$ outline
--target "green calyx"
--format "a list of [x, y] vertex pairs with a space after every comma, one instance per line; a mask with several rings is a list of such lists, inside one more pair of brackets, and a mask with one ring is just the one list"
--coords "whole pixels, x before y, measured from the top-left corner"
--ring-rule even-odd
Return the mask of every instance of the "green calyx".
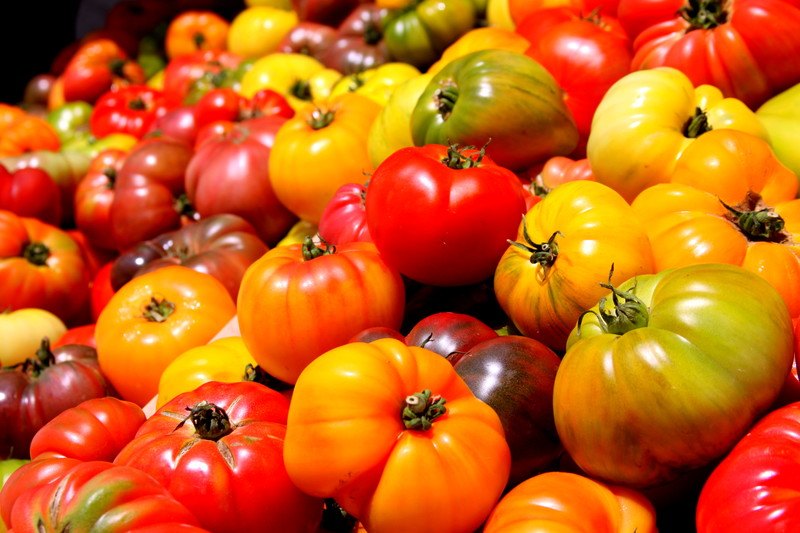
[[197, 435], [200, 439], [217, 441], [232, 432], [234, 428], [225, 410], [214, 404], [204, 400], [192, 407], [185, 407], [190, 414], [185, 418], [176, 426], [176, 430], [183, 426], [190, 419]]
[[686, 123], [683, 129], [683, 133], [685, 137], [692, 139], [696, 138], [703, 134], [712, 130], [712, 126], [709, 124], [707, 114], [700, 107], [696, 107], [694, 114]]
[[429, 389], [424, 390], [410, 395], [406, 397], [401, 415], [402, 420], [406, 429], [423, 430], [429, 430], [432, 426], [433, 421], [439, 417], [445, 414], [447, 410], [445, 406], [446, 400], [439, 395], [433, 395]]
[[447, 155], [440, 161], [449, 168], [454, 169], [466, 169], [478, 167], [480, 166], [485, 155], [487, 142], [478, 152], [471, 157], [463, 153], [468, 150], [474, 150], [475, 146], [469, 146], [461, 147], [457, 144], [451, 144], [448, 146]]
[[678, 10], [678, 14], [691, 25], [686, 31], [701, 29], [712, 29], [725, 23], [728, 21], [727, 1], [722, 0], [688, 0], [688, 4]]
[[176, 307], [174, 303], [164, 298], [151, 297], [150, 302], [145, 307], [143, 316], [147, 321], [160, 323], [165, 322], [174, 312]]
[[558, 256], [558, 245], [556, 242], [556, 236], [563, 236], [560, 231], [554, 232], [546, 242], [540, 243], [533, 242], [527, 231], [524, 214], [522, 224], [524, 243], [508, 240], [509, 244], [530, 253], [529, 261], [533, 264], [538, 264], [544, 267], [549, 267], [553, 265]]
[[45, 266], [50, 255], [50, 250], [46, 245], [40, 242], [35, 242], [26, 244], [23, 250], [23, 258], [35, 266]]
[[623, 291], [611, 284], [611, 279], [614, 268], [612, 264], [607, 283], [600, 283], [600, 286], [612, 291], [612, 297], [613, 309], [607, 309], [607, 297], [600, 298], [598, 307], [599, 311], [589, 310], [581, 314], [576, 325], [579, 332], [585, 314], [593, 314], [597, 317], [599, 325], [604, 333], [620, 335], [632, 330], [647, 326], [649, 321], [649, 310], [644, 302], [634, 294], [635, 286], [629, 291]]
[[443, 120], [447, 120], [452, 112], [457, 102], [459, 95], [459, 89], [455, 82], [451, 79], [441, 81], [439, 88], [434, 91], [433, 96], [435, 105]]
[[788, 238], [788, 234], [784, 232], [785, 222], [783, 218], [770, 207], [762, 207], [761, 197], [756, 193], [749, 193], [744, 203], [737, 209], [720, 200], [721, 204], [728, 210], [729, 218], [734, 222], [749, 241], [762, 241], [778, 243], [785, 242]]
[[303, 259], [306, 260], [311, 260], [324, 255], [334, 254], [336, 251], [335, 245], [330, 244], [322, 240], [319, 244], [315, 243], [313, 238], [310, 236], [306, 236], [303, 241], [301, 250]]

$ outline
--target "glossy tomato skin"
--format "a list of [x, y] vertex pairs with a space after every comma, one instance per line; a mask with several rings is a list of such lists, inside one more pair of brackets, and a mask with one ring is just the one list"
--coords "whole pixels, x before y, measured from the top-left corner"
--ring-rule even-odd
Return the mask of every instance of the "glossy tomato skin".
[[[507, 245], [507, 240], [514, 237], [526, 207], [521, 183], [515, 175], [474, 149], [464, 149], [463, 154], [445, 145], [431, 144], [420, 147], [409, 147], [396, 151], [378, 166], [370, 179], [366, 196], [367, 225], [373, 241], [386, 261], [413, 280], [432, 285], [453, 286], [477, 283], [491, 276]], [[450, 168], [446, 160], [465, 168]]]
[[362, 3], [350, 12], [346, 19], [338, 27], [335, 34], [331, 39], [331, 43], [318, 57], [325, 65], [346, 75], [355, 73], [378, 66], [389, 61], [390, 57], [386, 43], [383, 37], [383, 20], [387, 11], [372, 3]]
[[20, 169], [13, 172], [8, 171], [4, 166], [0, 165], [0, 209], [13, 211], [20, 216], [36, 218], [49, 224], [57, 226], [62, 223], [61, 191], [59, 187], [45, 170], [38, 168], [32, 168]]
[[[294, 532], [314, 532], [319, 523], [322, 510], [322, 500], [302, 493], [290, 481], [283, 463], [283, 446], [289, 402], [283, 395], [262, 385], [250, 382], [224, 383], [211, 382], [176, 397], [162, 407], [140, 427], [136, 437], [117, 456], [115, 463], [141, 469], [154, 477], [195, 514], [203, 526], [211, 530], [223, 532], [264, 530]], [[195, 418], [187, 419], [187, 407], [194, 407], [203, 402], [212, 404], [225, 411], [230, 431], [213, 440]]]
[[334, 244], [355, 241], [371, 241], [367, 222], [365, 201], [366, 195], [366, 185], [358, 183], [349, 183], [341, 186], [325, 206], [319, 221], [318, 228], [320, 237], [327, 242]]
[[34, 436], [31, 442], [30, 453], [31, 458], [37, 460], [53, 457], [67, 457], [87, 461], [112, 461], [123, 447], [133, 438], [146, 417], [141, 408], [136, 404], [110, 396], [87, 400], [62, 412], [42, 427]]
[[63, 84], [63, 95], [66, 101], [83, 101], [94, 104], [102, 94], [114, 87], [121, 87], [131, 84], [144, 83], [145, 79], [144, 72], [137, 62], [131, 60], [125, 52], [112, 40], [103, 38], [88, 41], [79, 48], [70, 60], [62, 74]]
[[714, 469], [704, 484], [697, 504], [696, 525], [699, 533], [740, 530], [765, 531], [791, 531], [800, 518], [796, 494], [798, 477], [797, 472], [800, 465], [800, 403], [795, 402], [771, 412], [758, 421]]
[[518, 335], [504, 335], [480, 342], [472, 346], [454, 365], [457, 374], [461, 376], [476, 396], [494, 409], [500, 418], [511, 453], [511, 471], [509, 484], [513, 486], [536, 474], [552, 467], [564, 451], [556, 430], [552, 407], [554, 381], [561, 359], [544, 344], [531, 338]]
[[[584, 315], [569, 337], [565, 354], [556, 377], [553, 405], [557, 430], [567, 452], [581, 469], [591, 476], [630, 486], [648, 487], [668, 482], [691, 470], [702, 468], [721, 457], [774, 402], [783, 386], [793, 361], [793, 326], [787, 307], [778, 292], [756, 273], [725, 263], [686, 266], [632, 278], [618, 286], [615, 299], [624, 305], [630, 321], [615, 320], [611, 295]], [[591, 417], [580, 406], [592, 404]], [[600, 305], [609, 316], [602, 318]]]
[[93, 135], [99, 139], [113, 133], [124, 133], [140, 139], [149, 131], [156, 118], [166, 113], [165, 99], [161, 90], [144, 85], [133, 85], [105, 92], [95, 104], [89, 122], [90, 128]]
[[91, 161], [84, 177], [78, 183], [75, 193], [75, 205], [74, 216], [76, 226], [86, 237], [91, 244], [103, 249], [116, 251], [116, 245], [113, 232], [109, 230], [111, 208], [115, 193], [115, 186], [117, 175], [123, 164], [128, 151], [115, 148], [109, 148], [101, 151]]
[[489, 326], [474, 316], [462, 313], [448, 312], [437, 312], [423, 318], [414, 325], [405, 337], [406, 344], [423, 347], [440, 354], [454, 364], [467, 352], [473, 347], [483, 341], [495, 338], [499, 335]]

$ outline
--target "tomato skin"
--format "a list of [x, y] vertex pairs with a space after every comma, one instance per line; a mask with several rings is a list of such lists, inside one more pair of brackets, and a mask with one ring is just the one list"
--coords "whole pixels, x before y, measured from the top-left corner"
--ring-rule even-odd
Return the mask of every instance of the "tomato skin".
[[145, 82], [144, 70], [134, 61], [130, 60], [126, 53], [112, 40], [104, 38], [90, 40], [82, 45], [75, 53], [67, 65], [62, 75], [63, 83], [63, 95], [66, 102], [83, 101], [93, 105], [101, 95], [113, 87], [117, 87]]
[[13, 172], [8, 171], [4, 166], [0, 165], [0, 209], [13, 211], [20, 216], [37, 218], [49, 224], [59, 226], [62, 221], [61, 194], [60, 188], [47, 172], [39, 168], [32, 168], [20, 169]]
[[[235, 305], [224, 285], [212, 276], [180, 265], [174, 265], [157, 269], [130, 280], [113, 295], [97, 319], [96, 338], [100, 367], [119, 393], [120, 397], [144, 406], [157, 394], [160, 375], [170, 362], [188, 348], [207, 343], [236, 313]], [[169, 310], [169, 304], [173, 304], [175, 309]]]
[[113, 266], [113, 261], [109, 261], [99, 269], [93, 280], [90, 292], [90, 311], [92, 320], [95, 324], [101, 312], [116, 291], [111, 284], [110, 277], [111, 270]]
[[387, 45], [383, 36], [383, 20], [387, 11], [372, 3], [362, 3], [354, 8], [337, 28], [334, 34], [330, 38], [330, 44], [323, 49], [318, 57], [325, 65], [347, 75], [352, 74], [376, 67], [390, 61], [390, 57]]
[[29, 357], [33, 355], [44, 337], [54, 340], [64, 335], [68, 328], [61, 319], [50, 311], [37, 308], [24, 308], [14, 311], [10, 310], [0, 313], [0, 338], [4, 339], [3, 351], [0, 355], [0, 367], [11, 366], [22, 362]]
[[55, 348], [71, 344], [81, 344], [89, 346], [96, 349], [96, 344], [94, 336], [94, 333], [96, 325], [92, 323], [71, 328], [65, 331], [61, 336], [55, 337], [51, 347]]
[[187, 103], [185, 99], [189, 96], [193, 83], [202, 78], [206, 73], [217, 74], [222, 72], [226, 69], [233, 70], [240, 66], [241, 58], [237, 55], [228, 51], [210, 50], [198, 50], [198, 51], [175, 58], [170, 61], [164, 71], [164, 83], [163, 90], [168, 108], [175, 108]]
[[404, 338], [404, 342], [409, 345], [420, 346], [439, 354], [446, 358], [454, 365], [473, 347], [483, 341], [498, 337], [497, 332], [480, 320], [469, 314], [449, 312], [439, 312], [428, 315], [417, 322], [409, 331]]
[[140, 139], [149, 131], [157, 118], [164, 115], [167, 111], [165, 98], [162, 91], [143, 85], [130, 85], [123, 88], [108, 91], [101, 96], [94, 105], [89, 121], [90, 128], [93, 135], [99, 139], [113, 133], [124, 133]]
[[229, 22], [216, 13], [209, 10], [195, 9], [181, 12], [172, 19], [168, 25], [164, 44], [167, 57], [171, 59], [183, 55], [195, 52], [199, 50], [225, 50], [227, 46], [227, 39], [229, 27]]
[[42, 427], [31, 440], [30, 457], [35, 460], [53, 457], [67, 457], [87, 461], [112, 461], [118, 453], [134, 436], [139, 427], [147, 418], [139, 405], [110, 396], [87, 400], [62, 412]]
[[[793, 325], [785, 304], [777, 291], [758, 275], [737, 266], [716, 263], [688, 266], [632, 278], [618, 286], [617, 299], [626, 304], [631, 316], [629, 323], [606, 321], [605, 331], [599, 315], [601, 304], [607, 313], [615, 313], [608, 298], [591, 309], [571, 333], [555, 382], [553, 406], [557, 430], [567, 452], [587, 475], [634, 487], [648, 487], [678, 478], [679, 474], [706, 466], [723, 455], [772, 404], [782, 388], [793, 361]], [[576, 408], [591, 400], [592, 416]], [[623, 296], [627, 290], [639, 300]]]
[[349, 183], [341, 186], [326, 205], [321, 215], [318, 228], [320, 238], [331, 244], [338, 244], [346, 242], [359, 241], [371, 242], [366, 217], [366, 207], [365, 203], [366, 191], [366, 185], [358, 183]]
[[[367, 343], [358, 342], [342, 345], [323, 354], [308, 365], [297, 381], [289, 408], [284, 455], [287, 470], [293, 482], [307, 493], [322, 497], [333, 497], [346, 511], [358, 517], [368, 531], [405, 531], [409, 524], [422, 520], [431, 531], [474, 531], [486, 517], [502, 491], [508, 479], [510, 456], [499, 419], [493, 410], [476, 398], [446, 359], [424, 348], [410, 347], [397, 339], [383, 338]], [[407, 429], [401, 416], [407, 397], [424, 390], [444, 398], [447, 412], [431, 421], [430, 429]], [[396, 507], [398, 497], [405, 501], [401, 510]]]
[[[262, 385], [250, 382], [225, 383], [209, 382], [191, 391], [179, 395], [167, 403], [141, 426], [135, 438], [117, 456], [115, 464], [132, 466], [152, 475], [197, 516], [202, 526], [214, 531], [224, 532], [261, 530], [295, 532], [314, 532], [320, 522], [323, 500], [304, 494], [293, 486], [286, 472], [282, 459], [289, 401], [281, 394]], [[225, 410], [232, 432], [212, 441], [195, 418], [185, 421], [188, 407], [196, 406], [201, 402], [207, 402]]]
[[699, 533], [743, 529], [755, 531], [790, 531], [798, 521], [798, 514], [796, 497], [799, 444], [797, 436], [800, 428], [800, 403], [794, 402], [769, 413], [759, 420], [712, 471], [704, 484], [697, 504], [696, 523]]
[[113, 232], [109, 231], [111, 206], [114, 198], [116, 177], [127, 155], [127, 151], [115, 148], [109, 148], [101, 151], [92, 159], [84, 177], [78, 183], [75, 193], [75, 207], [74, 214], [76, 226], [94, 246], [107, 250], [116, 250]]
[[[418, 282], [440, 286], [457, 286], [480, 282], [491, 276], [507, 245], [507, 239], [514, 237], [520, 218], [525, 211], [525, 202], [522, 185], [515, 175], [475, 149], [456, 150], [444, 145], [432, 144], [421, 147], [409, 147], [398, 150], [381, 163], [370, 178], [366, 196], [367, 225], [372, 239], [385, 260], [404, 275]], [[447, 161], [460, 165], [466, 168], [449, 168]]]
[[[405, 286], [398, 271], [387, 264], [371, 242], [350, 242], [335, 247], [315, 246], [309, 237], [305, 242], [274, 247], [258, 260], [244, 274], [237, 303], [237, 312], [242, 338], [255, 359], [266, 372], [287, 383], [293, 384], [305, 366], [318, 355], [344, 342], [363, 329], [374, 326], [400, 328], [405, 304]], [[321, 326], [310, 331], [305, 323], [312, 318]], [[267, 315], [273, 318], [266, 322], [258, 318]], [[321, 252], [319, 257], [305, 258]]]

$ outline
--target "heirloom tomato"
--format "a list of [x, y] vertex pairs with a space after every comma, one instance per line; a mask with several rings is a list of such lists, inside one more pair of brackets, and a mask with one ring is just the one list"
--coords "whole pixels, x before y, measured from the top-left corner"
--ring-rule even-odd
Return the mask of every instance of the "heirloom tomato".
[[134, 437], [138, 429], [147, 418], [139, 405], [111, 396], [104, 396], [87, 400], [65, 410], [46, 423], [33, 437], [30, 447], [30, 457], [35, 460], [56, 457], [67, 457], [85, 461], [112, 461], [123, 447]]
[[800, 203], [800, 199], [774, 203], [765, 202], [758, 193], [746, 192], [736, 201], [727, 200], [709, 192], [681, 184], [659, 184], [644, 190], [632, 204], [645, 228], [651, 243], [656, 271], [699, 263], [725, 263], [740, 266], [757, 274], [768, 281], [782, 296], [792, 317], [800, 317]]
[[622, 77], [610, 87], [596, 109], [587, 143], [587, 157], [597, 180], [617, 190], [626, 200], [631, 201], [645, 188], [653, 184], [668, 182], [683, 151], [705, 133], [715, 129], [733, 129], [746, 132], [768, 141], [768, 134], [758, 118], [742, 101], [734, 98], [724, 98], [719, 89], [709, 85], [693, 86], [691, 80], [679, 70], [667, 66], [652, 69], [635, 71]]
[[364, 2], [356, 6], [337, 28], [335, 32], [331, 37], [331, 42], [322, 50], [318, 57], [325, 65], [347, 75], [354, 74], [378, 67], [391, 59], [383, 34], [383, 19], [386, 10], [373, 3]]
[[51, 349], [49, 340], [45, 337], [40, 342], [40, 347], [22, 363], [0, 369], [0, 422], [4, 429], [0, 437], [0, 457], [29, 458], [29, 448], [34, 435], [48, 422], [63, 411], [91, 398], [99, 398], [111, 394], [113, 390], [98, 366], [96, 350], [89, 346], [76, 344]]
[[522, 184], [513, 172], [496, 164], [480, 149], [430, 144], [425, 146], [404, 148], [395, 152], [380, 164], [370, 178], [366, 196], [367, 225], [372, 239], [385, 260], [402, 274], [421, 283], [445, 286], [467, 285], [485, 280], [491, 276], [507, 245], [507, 239], [513, 238], [525, 209]]
[[140, 139], [149, 131], [157, 118], [164, 115], [167, 111], [165, 98], [162, 91], [143, 85], [130, 85], [123, 88], [107, 91], [95, 103], [89, 122], [92, 134], [97, 138], [101, 138], [113, 133], [124, 133]]
[[596, 181], [590, 165], [588, 159], [584, 158], [580, 159], [574, 159], [562, 156], [555, 156], [548, 159], [526, 186], [533, 196], [539, 199], [543, 198], [556, 187], [562, 184], [572, 181], [583, 180]]
[[639, 491], [621, 486], [609, 485], [574, 473], [554, 471], [540, 474], [523, 481], [504, 496], [493, 510], [483, 529], [483, 533], [508, 533], [524, 531], [551, 531], [605, 533], [635, 532], [640, 533], [656, 533], [656, 510], [651, 502]]
[[800, 403], [793, 403], [769, 413], [757, 422], [713, 470], [704, 484], [697, 504], [696, 523], [698, 533], [711, 533], [721, 531], [791, 531], [800, 519], [798, 512], [798, 478], [796, 474], [800, 461]]
[[16, 365], [34, 354], [41, 343], [43, 336], [54, 340], [59, 338], [68, 330], [62, 319], [51, 312], [44, 309], [34, 308], [22, 308], [16, 310], [6, 309], [0, 312], [0, 337], [3, 341], [3, 347], [0, 353], [0, 368]]
[[335, 27], [341, 23], [352, 10], [356, 8], [363, 1], [359, 0], [290, 0], [290, 5], [297, 14], [301, 21], [310, 21], [322, 23]]
[[420, 71], [411, 65], [399, 62], [388, 62], [378, 66], [344, 76], [333, 85], [331, 91], [331, 97], [348, 92], [354, 92], [368, 97], [377, 103], [382, 107], [386, 105], [396, 87], [406, 81], [421, 75]]
[[299, 21], [298, 14], [293, 10], [281, 9], [277, 7], [262, 5], [246, 7], [234, 17], [228, 30], [227, 39], [227, 50], [245, 59], [258, 59], [276, 51], [282, 39]]
[[598, 283], [605, 278], [611, 265], [615, 265], [614, 280], [620, 282], [632, 276], [654, 272], [652, 253], [644, 227], [631, 207], [619, 194], [607, 186], [588, 180], [566, 182], [555, 188], [526, 213], [515, 242], [507, 244], [494, 274], [494, 289], [499, 304], [520, 332], [542, 342], [557, 352], [563, 352], [567, 338], [576, 321], [605, 291]]
[[90, 290], [90, 312], [92, 321], [96, 323], [101, 311], [107, 304], [115, 292], [110, 281], [110, 275], [113, 265], [113, 261], [109, 261], [98, 270], [92, 282]]
[[113, 40], [104, 38], [90, 40], [81, 45], [70, 60], [61, 76], [63, 85], [63, 96], [66, 102], [84, 101], [92, 105], [102, 94], [115, 87], [121, 87], [131, 84], [137, 84], [146, 82], [143, 69], [137, 62], [130, 59], [125, 51], [120, 48]]
[[224, 214], [232, 214], [241, 217], [252, 225], [260, 238], [269, 245], [274, 245], [298, 218], [280, 201], [271, 179], [270, 166], [276, 136], [288, 119], [280, 116], [264, 116], [237, 123], [226, 133], [210, 137], [200, 145], [192, 156], [185, 173], [185, 188], [188, 199], [200, 215], [206, 217]]
[[420, 96], [411, 116], [412, 137], [416, 145], [457, 143], [465, 145], [486, 146], [486, 152], [497, 164], [513, 171], [523, 170], [553, 155], [567, 155], [575, 149], [578, 141], [578, 132], [574, 121], [563, 100], [563, 92], [551, 74], [535, 60], [519, 52], [497, 49], [478, 50], [454, 60], [434, 75]]
[[446, 358], [454, 365], [467, 351], [483, 341], [492, 339], [498, 336], [497, 332], [478, 318], [464, 313], [446, 312], [436, 312], [425, 317], [415, 323], [404, 338], [404, 342], [411, 346], [420, 346], [439, 354]]
[[[606, 292], [599, 302], [580, 317], [568, 340], [567, 349], [556, 376], [553, 405], [556, 426], [563, 445], [576, 464], [589, 476], [634, 487], [651, 487], [677, 479], [681, 475], [707, 466], [724, 455], [774, 402], [793, 363], [793, 326], [787, 307], [779, 293], [763, 278], [738, 266], [714, 263], [673, 268], [655, 274], [634, 276], [618, 286], [602, 282]], [[587, 416], [585, 406], [592, 405], [592, 416]]]
[[277, 52], [286, 53], [299, 53], [307, 55], [321, 61], [322, 55], [328, 50], [337, 34], [336, 29], [328, 25], [316, 22], [308, 21], [300, 21], [286, 34], [278, 45]]
[[298, 217], [317, 224], [325, 207], [339, 188], [344, 184], [362, 181], [372, 169], [367, 150], [367, 138], [372, 124], [380, 110], [380, 106], [368, 97], [353, 93], [345, 93], [301, 108], [295, 116], [287, 121], [277, 132], [269, 159], [269, 179], [279, 201]]
[[15, 310], [30, 307], [44, 309], [53, 313], [67, 324], [81, 314], [88, 300], [90, 275], [79, 246], [74, 239], [58, 227], [42, 222], [35, 218], [21, 217], [9, 211], [0, 210], [0, 304], [0, 308]]
[[476, 51], [488, 49], [503, 49], [523, 53], [531, 44], [529, 40], [514, 31], [493, 26], [471, 28], [443, 51], [440, 57], [426, 72], [432, 76], [454, 60]]
[[57, 183], [42, 168], [24, 168], [11, 172], [0, 164], [0, 209], [12, 211], [20, 216], [35, 218], [52, 225], [59, 226], [62, 221], [62, 210], [61, 191]]
[[266, 372], [287, 383], [294, 383], [305, 366], [320, 354], [345, 342], [356, 333], [368, 327], [377, 326], [399, 328], [403, 318], [405, 291], [403, 280], [397, 270], [386, 263], [373, 244], [368, 242], [352, 242], [339, 245], [316, 245], [309, 236], [303, 243], [280, 246], [272, 249], [249, 267], [243, 278], [238, 298], [237, 313], [242, 338], [255, 359]]
[[796, 150], [796, 134], [800, 118], [800, 82], [792, 87], [774, 96], [756, 109], [756, 114], [768, 132], [770, 144], [779, 159], [796, 174], [800, 176], [800, 151]]
[[[1, 491], [6, 482], [13, 472], [30, 461], [26, 459], [8, 459], [0, 461], [0, 491]], [[1, 515], [0, 517], [0, 533], [7, 533], [7, 527]]]
[[235, 304], [224, 285], [211, 275], [177, 264], [157, 269], [132, 279], [114, 294], [98, 317], [96, 331], [98, 359], [102, 370], [122, 398], [144, 406], [157, 394], [160, 375], [171, 361], [189, 348], [205, 344], [236, 314]]
[[394, 338], [382, 338], [368, 343], [358, 342], [344, 344], [322, 354], [305, 368], [296, 383], [289, 408], [284, 454], [287, 472], [298, 488], [311, 495], [334, 499], [345, 511], [357, 517], [367, 531], [406, 531], [411, 524], [424, 524], [424, 530], [468, 533], [477, 529], [497, 502], [509, 478], [510, 454], [499, 418], [492, 408], [475, 396], [444, 357], [420, 347], [411, 347]]
[[236, 54], [229, 51], [211, 50], [198, 50], [198, 51], [180, 56], [170, 60], [164, 70], [163, 90], [168, 108], [178, 107], [184, 104], [193, 102], [185, 102], [189, 95], [193, 85], [205, 76], [212, 76], [220, 79], [224, 77], [224, 73], [232, 71], [240, 66], [242, 58]]
[[169, 59], [201, 50], [226, 50], [230, 23], [218, 14], [212, 11], [199, 9], [194, 9], [181, 12], [172, 19], [168, 24], [164, 38], [164, 49]]
[[61, 143], [60, 139], [55, 129], [44, 119], [28, 112], [17, 106], [0, 103], [0, 157], [17, 156], [24, 153], [40, 150], [59, 150]]
[[29, 463], [15, 472], [8, 484], [14, 484], [17, 495], [4, 515], [8, 514], [10, 528], [15, 532], [30, 533], [45, 531], [85, 531], [100, 530], [110, 533], [140, 531], [179, 531], [187, 533], [199, 533], [205, 530], [195, 527], [198, 521], [189, 510], [170, 495], [168, 491], [152, 477], [141, 470], [104, 461], [78, 461], [65, 458], [55, 458]]
[[96, 348], [94, 333], [96, 325], [92, 323], [69, 328], [60, 336], [53, 337], [52, 347], [54, 348], [71, 344], [81, 344]]
[[46, 117], [47, 122], [54, 128], [60, 139], [63, 145], [75, 138], [88, 134], [89, 120], [93, 106], [83, 101], [77, 101], [64, 104], [53, 110], [49, 111]]
[[111, 221], [111, 209], [115, 193], [116, 179], [128, 152], [121, 149], [107, 148], [96, 155], [90, 163], [85, 175], [78, 184], [75, 192], [74, 205], [74, 217], [76, 226], [86, 237], [91, 244], [102, 249], [116, 251], [117, 247], [113, 232], [109, 230]]
[[366, 185], [358, 183], [348, 183], [341, 186], [326, 205], [320, 217], [318, 228], [319, 237], [325, 242], [335, 245], [355, 241], [371, 241], [367, 224], [365, 200], [366, 196]]
[[140, 427], [136, 436], [117, 456], [114, 464], [134, 467], [153, 476], [179, 501], [192, 511], [203, 527], [216, 532], [263, 531], [313, 533], [320, 523], [323, 501], [317, 497], [305, 494], [292, 484], [283, 462], [284, 442], [289, 401], [281, 394], [258, 383], [246, 382], [228, 383], [210, 382], [177, 396], [163, 406]]
[[800, 67], [794, 59], [800, 52], [800, 39], [796, 36], [800, 30], [800, 7], [794, 1], [772, 0], [687, 0], [670, 18], [644, 29], [633, 41], [634, 54], [631, 68], [635, 70], [666, 66], [682, 70], [695, 85], [708, 84], [719, 88], [725, 96], [739, 99], [754, 109], [776, 94], [800, 82]]

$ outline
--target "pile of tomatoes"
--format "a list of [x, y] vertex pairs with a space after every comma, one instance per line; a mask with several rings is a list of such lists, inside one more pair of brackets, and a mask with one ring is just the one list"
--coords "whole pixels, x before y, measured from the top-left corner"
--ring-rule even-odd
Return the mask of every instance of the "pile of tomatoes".
[[21, 103], [0, 103], [0, 449], [0, 531], [210, 531], [495, 533], [513, 531], [775, 531], [795, 528], [800, 409], [796, 356], [800, 347], [800, 211], [797, 136], [800, 114], [800, 4], [792, 0], [375, 0], [249, 0], [232, 12], [219, 0], [122, 0], [109, 10], [105, 26], [65, 48], [48, 71], [31, 80]]

